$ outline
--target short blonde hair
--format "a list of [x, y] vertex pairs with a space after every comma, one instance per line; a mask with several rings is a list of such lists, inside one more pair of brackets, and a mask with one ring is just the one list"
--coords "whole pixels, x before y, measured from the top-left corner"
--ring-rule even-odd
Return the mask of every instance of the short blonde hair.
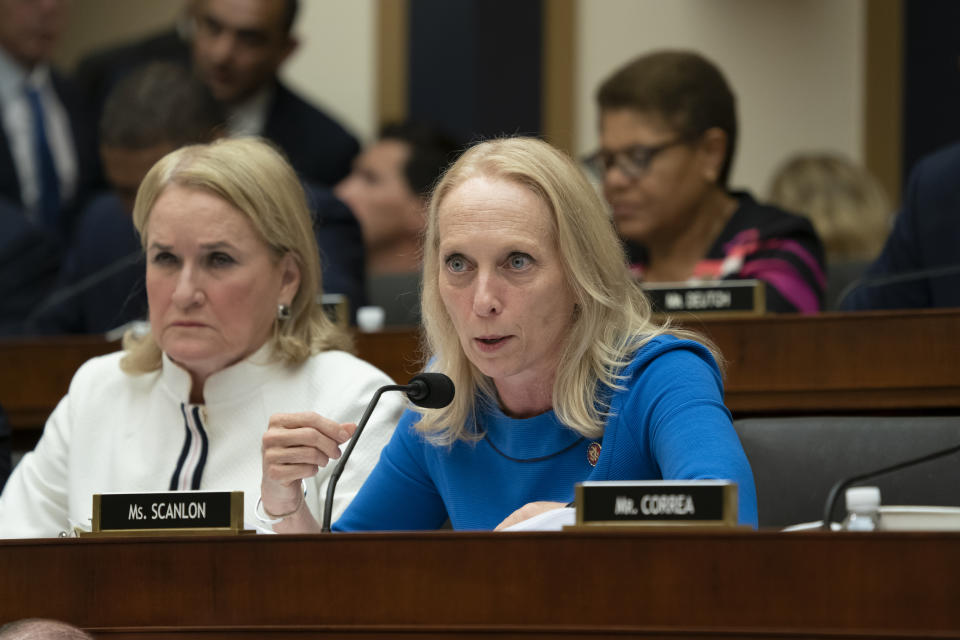
[[[449, 374], [458, 390], [452, 404], [443, 409], [426, 411], [417, 427], [438, 445], [481, 437], [473, 428], [478, 402], [496, 402], [494, 383], [471, 363], [461, 347], [454, 325], [440, 297], [438, 283], [440, 270], [438, 213], [445, 197], [467, 180], [480, 176], [506, 180], [528, 188], [545, 204], [552, 217], [555, 239], [577, 307], [571, 331], [565, 343], [556, 347], [562, 351], [553, 389], [553, 407], [560, 421], [589, 438], [602, 435], [608, 413], [597, 394], [598, 384], [618, 389], [620, 372], [631, 360], [634, 353], [650, 339], [666, 330], [651, 320], [651, 305], [627, 269], [626, 259], [612, 221], [599, 195], [570, 158], [539, 139], [516, 137], [483, 142], [466, 151], [438, 182], [429, 205], [425, 240], [422, 305], [425, 351], [432, 360], [429, 369]], [[689, 331], [670, 332], [707, 342]]]
[[[300, 285], [290, 306], [291, 318], [275, 323], [271, 339], [277, 356], [285, 362], [300, 363], [312, 354], [335, 348], [351, 350], [350, 336], [327, 318], [316, 298], [323, 290], [318, 248], [304, 191], [295, 173], [283, 156], [267, 142], [254, 138], [221, 139], [210, 144], [186, 146], [167, 154], [152, 167], [139, 186], [132, 218], [145, 250], [148, 245], [148, 221], [155, 203], [168, 186], [173, 185], [206, 191], [222, 199], [247, 217], [277, 260], [289, 254], [300, 268]], [[124, 338], [124, 348], [127, 352], [120, 364], [127, 373], [143, 373], [155, 370], [161, 366], [161, 350], [151, 334], [138, 337], [129, 332]]]
[[811, 221], [823, 241], [829, 263], [836, 263], [873, 260], [880, 251], [891, 229], [892, 211], [886, 194], [876, 178], [865, 169], [841, 155], [829, 153], [808, 153], [796, 155], [786, 161], [772, 179], [768, 199], [771, 204], [807, 216]]

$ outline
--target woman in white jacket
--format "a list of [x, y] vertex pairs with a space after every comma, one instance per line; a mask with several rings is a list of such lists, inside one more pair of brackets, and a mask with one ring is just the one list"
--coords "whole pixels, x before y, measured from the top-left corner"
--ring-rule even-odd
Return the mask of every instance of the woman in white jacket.
[[[303, 508], [320, 515], [325, 483], [343, 444], [349, 439], [366, 402], [379, 386], [392, 383], [385, 374], [348, 353], [350, 337], [326, 318], [316, 301], [321, 289], [319, 256], [302, 187], [288, 163], [269, 144], [253, 139], [236, 139], [182, 148], [162, 158], [143, 179], [133, 215], [145, 252], [150, 332], [144, 337], [125, 336], [123, 351], [87, 361], [74, 376], [68, 392], [49, 419], [38, 446], [17, 465], [0, 499], [0, 537], [46, 537], [90, 526], [93, 493], [177, 490], [243, 490], [246, 521], [279, 521]], [[287, 514], [256, 513], [261, 484], [261, 439], [269, 430], [303, 430], [313, 444], [287, 463], [309, 471], [305, 496]], [[384, 396], [339, 483], [333, 515], [341, 513], [373, 467], [403, 408], [400, 398]]]

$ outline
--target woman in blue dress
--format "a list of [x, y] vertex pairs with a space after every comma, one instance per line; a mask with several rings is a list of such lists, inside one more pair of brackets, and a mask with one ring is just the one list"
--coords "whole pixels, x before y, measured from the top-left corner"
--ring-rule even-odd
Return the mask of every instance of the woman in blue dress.
[[[438, 529], [449, 519], [454, 529], [493, 529], [508, 526], [572, 501], [575, 483], [588, 480], [727, 479], [739, 484], [739, 522], [756, 526], [756, 498], [751, 470], [723, 402], [722, 376], [716, 352], [701, 336], [653, 322], [648, 302], [627, 269], [625, 255], [604, 204], [574, 163], [563, 153], [536, 139], [512, 138], [481, 143], [468, 150], [439, 180], [430, 203], [424, 249], [422, 310], [428, 370], [446, 373], [457, 386], [454, 401], [444, 409], [408, 409], [361, 491], [334, 526], [337, 531]], [[284, 442], [264, 439], [264, 506], [277, 514], [296, 501], [300, 483], [280, 468], [311, 447], [289, 435]], [[316, 530], [317, 524], [304, 509], [277, 529], [286, 532]]]

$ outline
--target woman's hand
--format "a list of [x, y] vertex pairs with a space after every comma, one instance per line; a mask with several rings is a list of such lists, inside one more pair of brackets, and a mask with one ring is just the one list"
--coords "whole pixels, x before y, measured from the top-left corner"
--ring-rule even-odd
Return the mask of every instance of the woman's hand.
[[566, 503], [547, 501], [537, 501], [528, 503], [515, 511], [498, 525], [494, 530], [501, 530], [533, 517], [547, 511], [565, 507]]
[[337, 459], [341, 456], [340, 446], [352, 436], [356, 427], [354, 423], [338, 423], [313, 412], [288, 413], [271, 415], [268, 428], [262, 439], [262, 470], [261, 497], [263, 509], [269, 514], [285, 514], [297, 509], [302, 500], [300, 480], [313, 476], [332, 459]]

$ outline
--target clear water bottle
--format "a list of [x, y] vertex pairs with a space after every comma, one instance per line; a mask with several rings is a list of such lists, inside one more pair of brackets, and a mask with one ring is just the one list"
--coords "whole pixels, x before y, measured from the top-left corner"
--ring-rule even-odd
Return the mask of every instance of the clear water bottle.
[[847, 531], [874, 531], [882, 529], [882, 524], [879, 511], [881, 500], [879, 488], [874, 486], [848, 488], [845, 495], [847, 515], [843, 523], [843, 529]]

